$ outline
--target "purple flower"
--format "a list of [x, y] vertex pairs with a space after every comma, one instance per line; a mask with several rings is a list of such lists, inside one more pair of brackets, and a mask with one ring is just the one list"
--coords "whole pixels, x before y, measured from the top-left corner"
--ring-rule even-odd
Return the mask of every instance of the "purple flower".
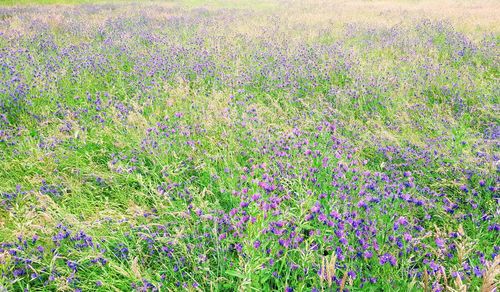
[[318, 213], [320, 211], [321, 207], [320, 203], [318, 202], [316, 202], [314, 206], [311, 208], [311, 212], [314, 213]]
[[379, 258], [379, 262], [382, 266], [383, 265], [388, 262], [389, 262], [391, 266], [395, 266], [397, 264], [397, 260], [396, 259], [393, 255], [389, 253], [386, 253]]
[[404, 217], [402, 216], [398, 218], [394, 224], [393, 230], [398, 230], [399, 228], [399, 226], [406, 226], [408, 224], [408, 220]]
[[67, 261], [67, 266], [74, 271], [78, 270], [77, 269], [77, 263], [76, 263], [72, 261]]
[[440, 238], [436, 238], [435, 241], [436, 245], [440, 248], [444, 248], [445, 240]]
[[15, 269], [13, 272], [14, 277], [19, 277], [24, 275], [25, 274], [25, 270], [23, 269]]
[[432, 262], [431, 261], [429, 265], [430, 269], [434, 272], [437, 272], [439, 269], [439, 265], [438, 265], [433, 261]]
[[483, 271], [478, 267], [480, 266], [475, 266], [473, 269], [473, 271], [476, 277], [482, 277], [483, 273]]
[[464, 262], [462, 265], [462, 266], [464, 270], [464, 271], [468, 271], [470, 270], [470, 266], [468, 262]]
[[348, 272], [348, 276], [352, 279], [356, 279], [356, 275], [357, 276], [355, 271], [351, 270]]
[[367, 205], [365, 201], [364, 200], [360, 200], [357, 205], [359, 208], [363, 208], [366, 209], [367, 207]]
[[254, 193], [256, 194], [252, 195], [252, 199], [254, 202], [259, 200], [261, 197], [260, 193]]

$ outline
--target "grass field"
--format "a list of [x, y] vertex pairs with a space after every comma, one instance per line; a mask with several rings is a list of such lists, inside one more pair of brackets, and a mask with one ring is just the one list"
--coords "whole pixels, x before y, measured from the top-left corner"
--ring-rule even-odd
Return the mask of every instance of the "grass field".
[[0, 2], [0, 291], [210, 291], [493, 291], [499, 286], [500, 264], [499, 184], [500, 6], [497, 1], [289, 1], [176, 1], [156, 2], [23, 0]]

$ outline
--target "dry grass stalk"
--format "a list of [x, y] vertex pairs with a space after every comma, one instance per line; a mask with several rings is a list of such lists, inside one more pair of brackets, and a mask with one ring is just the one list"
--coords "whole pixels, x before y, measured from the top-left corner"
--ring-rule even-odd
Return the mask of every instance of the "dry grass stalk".
[[333, 278], [335, 275], [335, 270], [336, 258], [337, 260], [336, 254], [332, 254], [330, 261], [327, 261], [326, 257], [323, 257], [322, 261], [321, 274], [320, 281], [323, 282], [323, 280], [326, 280], [328, 284], [328, 287], [331, 287], [333, 283]]
[[429, 291], [428, 286], [429, 288], [429, 276], [426, 269], [424, 269], [424, 279], [423, 277], [424, 283], [424, 292]]
[[342, 279], [340, 284], [340, 288], [339, 291], [343, 291], [343, 290], [345, 286], [346, 281], [348, 276], [348, 272], [346, 271]]
[[498, 276], [500, 276], [500, 255], [497, 255], [494, 260], [489, 266], [486, 270], [483, 276], [483, 283], [481, 287], [481, 292], [489, 292], [496, 291], [498, 286], [500, 285], [500, 280], [499, 282]]

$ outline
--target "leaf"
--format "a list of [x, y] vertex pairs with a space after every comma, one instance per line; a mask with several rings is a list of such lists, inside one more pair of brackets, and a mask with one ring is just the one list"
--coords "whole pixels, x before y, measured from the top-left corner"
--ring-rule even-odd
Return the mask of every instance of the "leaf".
[[226, 270], [226, 273], [227, 275], [237, 277], [243, 279], [245, 278], [244, 275], [243, 276], [240, 272], [232, 270]]
[[261, 277], [260, 282], [261, 284], [265, 284], [268, 280], [270, 277], [270, 275], [266, 275], [266, 276]]

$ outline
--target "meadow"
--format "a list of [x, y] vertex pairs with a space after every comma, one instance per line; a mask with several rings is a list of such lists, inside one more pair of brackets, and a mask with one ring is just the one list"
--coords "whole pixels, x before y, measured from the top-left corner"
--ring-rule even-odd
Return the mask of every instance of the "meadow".
[[122, 1], [0, 0], [0, 291], [496, 291], [500, 278], [499, 189], [500, 6], [498, 1], [355, 0], [351, 1], [251, 1], [209, 0], [126, 2]]

